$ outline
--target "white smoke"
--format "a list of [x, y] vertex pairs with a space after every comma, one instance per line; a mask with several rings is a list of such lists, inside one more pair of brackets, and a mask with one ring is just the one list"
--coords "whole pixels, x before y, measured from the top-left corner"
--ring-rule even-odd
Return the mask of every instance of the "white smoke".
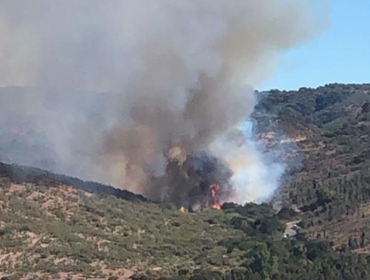
[[[235, 172], [234, 180], [238, 187], [239, 201], [259, 200], [268, 196], [277, 184], [266, 183], [265, 176], [273, 181], [271, 168], [281, 173], [274, 165], [266, 165], [255, 146], [248, 141], [244, 145], [228, 144], [230, 133], [240, 126], [253, 109], [255, 101], [252, 87], [270, 75], [279, 54], [312, 38], [323, 26], [310, 0], [193, 0], [185, 1], [163, 0], [74, 0], [54, 1], [46, 0], [22, 1], [0, 1], [0, 86], [34, 86], [26, 92], [21, 88], [4, 89], [0, 101], [2, 156], [10, 161], [16, 161], [107, 183], [145, 193], [146, 182], [150, 177], [163, 175], [170, 148], [178, 147], [190, 154], [205, 150], [210, 151], [228, 162]], [[22, 146], [25, 153], [14, 152]], [[111, 92], [115, 94], [100, 94], [96, 92]]]
[[233, 185], [235, 189], [235, 194], [232, 200], [239, 203], [251, 202], [255, 202], [259, 203], [267, 200], [273, 195], [279, 184], [286, 168], [286, 162], [283, 160], [277, 160], [275, 155], [281, 152], [281, 147], [275, 147], [279, 150], [267, 150], [263, 142], [260, 143], [256, 142], [256, 135], [254, 129], [254, 125], [252, 119], [247, 119], [240, 128], [241, 132], [234, 135], [228, 135], [227, 139], [221, 137], [210, 146], [210, 151], [215, 155], [225, 160], [234, 173], [231, 179]]

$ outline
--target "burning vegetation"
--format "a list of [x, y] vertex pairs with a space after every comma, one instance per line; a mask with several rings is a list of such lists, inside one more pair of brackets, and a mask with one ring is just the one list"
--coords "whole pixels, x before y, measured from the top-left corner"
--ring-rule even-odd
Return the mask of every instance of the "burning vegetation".
[[[159, 192], [145, 194], [160, 200], [168, 200], [173, 202], [183, 210], [190, 209], [194, 211], [198, 211], [207, 208], [221, 209], [221, 204], [232, 198], [233, 194], [233, 189], [230, 180], [233, 174], [226, 164], [219, 159], [205, 152], [194, 155], [187, 156], [185, 160], [172, 159], [167, 166], [165, 175], [158, 178], [153, 178], [151, 181], [152, 186], [147, 190], [162, 190]], [[155, 197], [156, 193], [160, 195]]]
[[218, 194], [220, 187], [220, 185], [216, 184], [212, 184], [210, 187], [211, 200], [209, 206], [214, 209], [221, 210], [221, 206], [222, 207], [218, 199]]
[[[208, 206], [208, 207], [213, 209], [220, 210], [222, 209], [222, 206], [218, 198], [218, 194], [220, 187], [218, 184], [211, 184], [210, 187], [210, 200]], [[187, 209], [183, 206], [180, 207], [180, 212], [185, 213], [186, 213]]]

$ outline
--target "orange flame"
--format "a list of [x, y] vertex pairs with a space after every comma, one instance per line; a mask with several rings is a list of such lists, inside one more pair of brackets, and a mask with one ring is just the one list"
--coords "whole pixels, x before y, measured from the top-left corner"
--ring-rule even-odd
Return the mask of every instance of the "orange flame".
[[213, 209], [220, 210], [222, 209], [222, 207], [220, 203], [217, 202], [213, 204], [212, 207]]
[[221, 205], [217, 199], [218, 192], [220, 187], [218, 184], [211, 184], [210, 187], [210, 194], [212, 198], [212, 203], [211, 201], [210, 206], [212, 209], [221, 210]]

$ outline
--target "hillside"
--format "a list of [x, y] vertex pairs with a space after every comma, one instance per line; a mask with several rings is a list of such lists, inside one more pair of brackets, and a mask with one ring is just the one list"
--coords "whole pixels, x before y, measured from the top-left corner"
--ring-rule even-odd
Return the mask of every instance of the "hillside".
[[[103, 195], [85, 191], [61, 182], [52, 184], [42, 176], [33, 179], [31, 183], [27, 178], [15, 180], [8, 176], [9, 172], [1, 172], [0, 187], [1, 210], [0, 215], [0, 275], [12, 279], [130, 279], [212, 279], [328, 279], [345, 279], [349, 275], [356, 277], [351, 279], [368, 279], [367, 259], [347, 252], [335, 252], [325, 243], [284, 238], [285, 222], [283, 213], [276, 215], [274, 210], [267, 204], [260, 205], [248, 204], [243, 207], [232, 204], [224, 204], [223, 211], [209, 210], [198, 213], [184, 213], [169, 205], [161, 205], [137, 199], [133, 201], [109, 195]], [[1, 164], [1, 170], [10, 169], [17, 173], [18, 168]], [[356, 261], [356, 264], [346, 268], [346, 264]], [[337, 267], [323, 273], [327, 267]]]
[[296, 92], [272, 91], [266, 94], [257, 107], [256, 115], [260, 122], [265, 124], [263, 116], [267, 115], [273, 119], [269, 126], [264, 126], [268, 130], [284, 133], [296, 140], [293, 150], [297, 152], [290, 163], [291, 170], [275, 200], [281, 200], [283, 205], [289, 206], [293, 204], [302, 210], [304, 218], [302, 225], [308, 232], [312, 236], [326, 239], [334, 242], [336, 247], [350, 246], [353, 250], [369, 253], [370, 241], [368, 234], [370, 223], [369, 210], [370, 188], [370, 85], [349, 85], [333, 84], [315, 89], [303, 88]]
[[[369, 237], [370, 219], [370, 188], [369, 184], [370, 152], [370, 85], [339, 85], [335, 84], [315, 89], [302, 89], [292, 92], [273, 91], [266, 93], [259, 93], [260, 101], [254, 113], [258, 126], [258, 138], [280, 150], [290, 167], [280, 189], [270, 204], [240, 206], [233, 204], [224, 204], [221, 211], [211, 209], [196, 213], [182, 212], [171, 204], [153, 202], [129, 192], [36, 169], [0, 164], [0, 278], [20, 279], [193, 279], [253, 280], [258, 279], [285, 280], [340, 279], [370, 279]], [[285, 238], [286, 233], [295, 234], [294, 224], [302, 227], [296, 236]], [[283, 208], [278, 212], [271, 205], [279, 205]]]

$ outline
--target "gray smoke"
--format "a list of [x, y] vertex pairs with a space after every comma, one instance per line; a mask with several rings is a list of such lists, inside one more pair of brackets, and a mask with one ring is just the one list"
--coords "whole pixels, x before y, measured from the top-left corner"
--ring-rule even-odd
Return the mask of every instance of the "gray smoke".
[[[0, 85], [4, 87], [0, 94], [1, 109], [0, 154], [4, 160], [20, 162], [111, 184], [143, 193], [154, 193], [148, 190], [150, 178], [164, 176], [169, 158], [182, 164], [188, 156], [205, 151], [223, 159], [238, 176], [233, 179], [238, 187], [239, 202], [247, 200], [243, 190], [251, 188], [242, 171], [253, 166], [256, 151], [252, 145], [241, 144], [232, 136], [252, 111], [255, 103], [253, 87], [271, 74], [278, 55], [313, 38], [326, 22], [316, 10], [320, 6], [309, 0], [193, 0], [185, 1], [163, 0], [112, 0], [108, 1], [86, 0], [69, 0], [59, 1], [41, 0], [27, 1], [5, 0], [0, 2]], [[264, 170], [261, 176], [268, 176]]]

